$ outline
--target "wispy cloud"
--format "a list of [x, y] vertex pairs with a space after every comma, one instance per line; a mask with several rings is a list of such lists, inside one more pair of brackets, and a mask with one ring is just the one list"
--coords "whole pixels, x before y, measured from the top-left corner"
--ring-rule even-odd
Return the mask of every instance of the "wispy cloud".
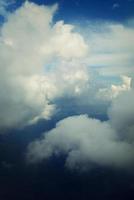
[[112, 7], [114, 9], [116, 9], [120, 7], [120, 4], [118, 3], [114, 3]]

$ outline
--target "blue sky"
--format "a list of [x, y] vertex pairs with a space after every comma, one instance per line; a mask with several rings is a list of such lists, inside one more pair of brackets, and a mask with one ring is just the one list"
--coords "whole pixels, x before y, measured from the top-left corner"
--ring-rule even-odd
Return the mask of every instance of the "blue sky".
[[[67, 22], [69, 22], [73, 20], [80, 20], [84, 19], [84, 20], [88, 19], [95, 20], [100, 20], [121, 21], [127, 20], [128, 18], [132, 18], [134, 14], [134, 0], [86, 0], [31, 0], [29, 1], [34, 2], [40, 5], [42, 4], [49, 5], [56, 3], [60, 4], [59, 5], [59, 10], [56, 17], [58, 19], [62, 19], [66, 21]], [[17, 0], [12, 6], [10, 5], [8, 9], [14, 9], [19, 6], [25, 1], [23, 0]]]
[[[59, 2], [60, 8], [59, 14], [64, 18], [67, 20], [68, 20], [78, 17], [76, 18], [92, 19], [96, 20], [100, 19], [104, 19], [117, 21], [121, 21], [133, 16], [134, 7], [134, 3], [133, 1], [123, 0], [116, 1], [112, 0], [88, 0], [69, 0], [71, 1], [64, 0], [60, 0], [62, 1], [57, 1]], [[45, 2], [50, 2], [48, 1], [47, 1]]]

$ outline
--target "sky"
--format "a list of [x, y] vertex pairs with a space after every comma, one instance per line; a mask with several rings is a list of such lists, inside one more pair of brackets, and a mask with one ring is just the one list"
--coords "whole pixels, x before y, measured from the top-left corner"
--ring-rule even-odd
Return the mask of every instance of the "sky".
[[[60, 19], [66, 20], [68, 22], [74, 20], [74, 21], [79, 20], [104, 20], [120, 21], [120, 22], [128, 19], [129, 18], [133, 18], [134, 1], [132, 0], [117, 0], [119, 1], [111, 0], [105, 0], [101, 1], [95, 0], [72, 0], [68, 1], [64, 0], [32, 0], [30, 1], [36, 3], [39, 5], [43, 5], [43, 4], [47, 5], [51, 5], [55, 3], [58, 3], [59, 7], [59, 11], [57, 13], [57, 18]], [[16, 1], [7, 1], [9, 4], [9, 2], [13, 2], [12, 6], [11, 3], [8, 8], [9, 10], [13, 10], [18, 7], [25, 2], [23, 1], [25, 0], [18, 0]]]
[[0, 198], [6, 200], [13, 198], [27, 200], [56, 198], [61, 199], [100, 199], [133, 199], [134, 195], [134, 77], [134, 0], [114, 0], [93, 1], [83, 0], [58, 0], [32, 0], [28, 1], [16, 0], [0, 0], [0, 122]]

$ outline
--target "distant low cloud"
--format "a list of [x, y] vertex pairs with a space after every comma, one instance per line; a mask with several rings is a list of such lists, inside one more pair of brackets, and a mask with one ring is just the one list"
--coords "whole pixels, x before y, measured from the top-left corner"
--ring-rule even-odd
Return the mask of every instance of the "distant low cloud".
[[98, 92], [97, 97], [104, 100], [110, 100], [117, 97], [121, 93], [125, 91], [129, 91], [131, 88], [131, 82], [132, 82], [131, 78], [126, 76], [122, 76], [121, 79], [122, 77], [122, 85], [111, 85], [111, 87], [109, 88], [100, 88]]

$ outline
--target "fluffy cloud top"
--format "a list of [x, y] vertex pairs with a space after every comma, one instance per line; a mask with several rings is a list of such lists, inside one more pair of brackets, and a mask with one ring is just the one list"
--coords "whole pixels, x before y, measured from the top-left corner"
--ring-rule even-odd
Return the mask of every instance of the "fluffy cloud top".
[[46, 159], [53, 155], [59, 155], [63, 154], [67, 155], [66, 166], [70, 168], [80, 168], [85, 169], [86, 167], [90, 167], [90, 165], [95, 164], [111, 166], [122, 167], [127, 166], [133, 163], [133, 158], [134, 154], [133, 151], [133, 147], [128, 143], [121, 141], [117, 138], [116, 134], [112, 128], [107, 123], [103, 123], [95, 119], [91, 119], [86, 116], [71, 117], [64, 120], [57, 124], [57, 127], [46, 135], [43, 140], [34, 142], [29, 146], [29, 150], [28, 159], [33, 162], [38, 162], [42, 160], [42, 159]]
[[0, 128], [16, 127], [30, 123], [36, 122], [39, 118], [48, 118], [53, 114], [55, 107], [52, 103], [54, 99], [63, 95], [63, 94], [76, 95], [76, 93], [80, 93], [81, 89], [87, 84], [88, 80], [87, 70], [86, 67], [79, 64], [79, 60], [84, 58], [87, 52], [88, 48], [80, 34], [73, 32], [73, 25], [67, 25], [62, 22], [57, 22], [56, 24], [52, 24], [52, 19], [54, 14], [57, 9], [57, 5], [49, 7], [45, 6], [39, 6], [33, 3], [27, 2], [23, 5], [12, 14], [10, 14], [6, 23], [4, 23], [1, 29], [0, 44], [1, 53], [0, 54], [0, 91], [1, 95], [0, 100]]

